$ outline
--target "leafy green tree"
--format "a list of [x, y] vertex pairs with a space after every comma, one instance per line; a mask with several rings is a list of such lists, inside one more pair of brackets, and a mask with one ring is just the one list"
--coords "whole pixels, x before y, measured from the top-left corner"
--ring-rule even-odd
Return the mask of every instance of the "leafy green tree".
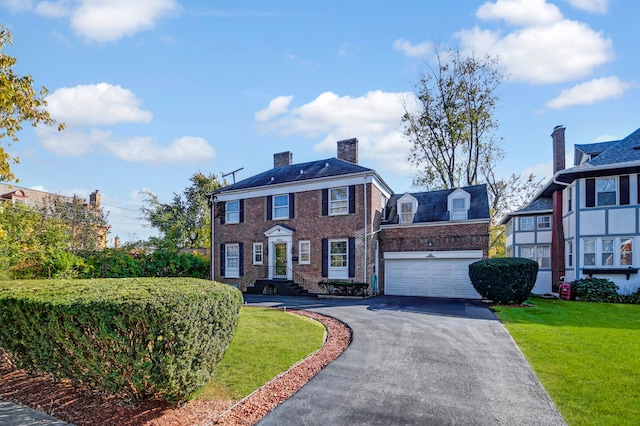
[[453, 188], [483, 183], [487, 184], [491, 217], [490, 252], [493, 256], [504, 255], [504, 228], [498, 224], [506, 213], [523, 205], [541, 186], [541, 182], [531, 175], [525, 178], [514, 174], [507, 178], [496, 178], [495, 168], [504, 158], [505, 153], [496, 134], [499, 127], [495, 114], [499, 99], [498, 90], [501, 83], [506, 77], [500, 67], [498, 58], [488, 55], [483, 57], [467, 56], [457, 50], [448, 49], [443, 51], [435, 47], [435, 66], [427, 65], [428, 71], [421, 73], [419, 82], [414, 86], [416, 103], [405, 102], [405, 113], [402, 118], [405, 139], [411, 144], [408, 160], [417, 170], [413, 185], [429, 190]]
[[141, 212], [149, 227], [154, 228], [160, 232], [160, 238], [153, 241], [158, 246], [178, 249], [183, 248], [209, 248], [211, 244], [210, 237], [210, 230], [209, 197], [206, 195], [223, 186], [215, 174], [206, 175], [201, 172], [196, 172], [190, 179], [191, 185], [184, 190], [182, 194], [174, 194], [171, 203], [162, 203], [158, 196], [149, 191], [142, 192], [146, 197], [144, 206]]
[[0, 203], [0, 275], [4, 278], [15, 278], [70, 277], [83, 267], [83, 261], [76, 256], [68, 252], [68, 246], [70, 239], [69, 227], [65, 222], [57, 218], [44, 216], [36, 210], [20, 204]]
[[[0, 144], [4, 138], [9, 138], [8, 146], [19, 140], [17, 134], [22, 128], [21, 124], [26, 121], [35, 126], [42, 124], [53, 126], [56, 122], [45, 109], [47, 103], [44, 99], [48, 92], [44, 86], [36, 92], [33, 87], [33, 79], [31, 75], [21, 76], [14, 73], [13, 68], [16, 63], [16, 59], [4, 53], [3, 49], [8, 45], [12, 45], [12, 36], [0, 23]], [[0, 146], [0, 181], [7, 181], [14, 180], [15, 176], [11, 170], [11, 157], [6, 151], [4, 147]], [[65, 126], [59, 123], [58, 130], [62, 130]], [[18, 162], [18, 158], [13, 158], [14, 163]]]
[[57, 219], [62, 221], [68, 225], [68, 231], [70, 235], [69, 246], [69, 250], [73, 252], [101, 250], [105, 248], [107, 235], [109, 227], [107, 216], [108, 216], [100, 206], [92, 203], [87, 204], [83, 197], [73, 196], [70, 201], [68, 197], [51, 194], [46, 197], [44, 202], [40, 205], [40, 211], [44, 216]]

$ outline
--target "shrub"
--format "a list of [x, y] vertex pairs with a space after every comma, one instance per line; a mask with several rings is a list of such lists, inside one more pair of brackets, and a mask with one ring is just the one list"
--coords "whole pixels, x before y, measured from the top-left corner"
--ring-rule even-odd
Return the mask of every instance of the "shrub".
[[483, 297], [489, 299], [498, 304], [521, 303], [525, 301], [529, 295], [535, 284], [538, 270], [538, 263], [532, 260], [521, 258], [493, 258], [478, 261], [469, 265], [469, 276], [476, 291]]
[[209, 381], [234, 333], [243, 299], [241, 293], [233, 287], [204, 280], [182, 278], [178, 279], [119, 279], [0, 282], [0, 346], [10, 354], [19, 367], [45, 372], [111, 393], [138, 399], [154, 396], [178, 403]]
[[365, 283], [342, 281], [320, 281], [317, 285], [329, 294], [335, 295], [348, 296], [364, 296], [368, 295], [368, 285], [369, 284]]
[[209, 276], [209, 269], [210, 261], [200, 255], [189, 253], [181, 253], [169, 250], [161, 249], [153, 252], [143, 257], [141, 264], [142, 274], [149, 277], [181, 277], [206, 278]]
[[142, 275], [140, 266], [136, 259], [132, 254], [120, 249], [106, 249], [101, 251], [87, 252], [83, 253], [82, 255], [87, 265], [87, 269], [85, 273], [80, 276], [83, 278], [115, 278], [138, 277]]
[[619, 297], [618, 293], [619, 287], [609, 280], [608, 279], [592, 277], [576, 280], [571, 283], [571, 296], [582, 301], [593, 302], [613, 302], [618, 301]]

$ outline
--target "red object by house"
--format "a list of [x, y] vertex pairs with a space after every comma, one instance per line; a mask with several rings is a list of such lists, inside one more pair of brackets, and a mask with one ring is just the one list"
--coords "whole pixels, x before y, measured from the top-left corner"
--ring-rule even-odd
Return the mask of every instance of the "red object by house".
[[562, 283], [560, 286], [559, 290], [561, 298], [565, 300], [570, 300], [571, 298], [571, 284], [569, 283]]

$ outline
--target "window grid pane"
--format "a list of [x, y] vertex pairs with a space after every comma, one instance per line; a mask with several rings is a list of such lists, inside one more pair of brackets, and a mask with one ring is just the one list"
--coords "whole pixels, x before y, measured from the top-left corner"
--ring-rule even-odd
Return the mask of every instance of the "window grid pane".
[[584, 266], [595, 266], [595, 239], [584, 239], [584, 245], [583, 262]]
[[239, 201], [231, 201], [226, 203], [226, 219], [225, 217], [226, 222], [236, 223], [239, 222]]
[[310, 242], [308, 241], [301, 241], [300, 244], [300, 255], [299, 262], [302, 263], [310, 263]]
[[606, 179], [599, 179], [596, 181], [597, 203], [598, 206], [615, 205], [616, 203], [616, 178], [608, 178]]
[[531, 217], [524, 217], [520, 219], [520, 230], [524, 231], [533, 230], [534, 228], [533, 222], [533, 218]]
[[614, 262], [614, 244], [613, 239], [601, 239], [601, 247], [602, 251], [601, 256], [601, 261], [603, 266], [613, 266]]
[[633, 261], [633, 239], [630, 237], [622, 237], [620, 243], [620, 264], [625, 266], [632, 265]]
[[348, 213], [348, 191], [346, 187], [342, 188], [335, 188], [330, 190], [330, 214], [344, 214]]
[[330, 263], [332, 267], [347, 267], [347, 241], [336, 241], [330, 243]]
[[278, 195], [273, 197], [273, 217], [277, 219], [278, 218], [289, 218], [289, 195]]

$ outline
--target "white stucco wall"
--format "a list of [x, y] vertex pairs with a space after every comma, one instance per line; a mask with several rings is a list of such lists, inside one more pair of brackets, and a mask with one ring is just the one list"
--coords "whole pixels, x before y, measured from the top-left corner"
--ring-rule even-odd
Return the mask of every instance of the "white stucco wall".
[[618, 209], [612, 209], [608, 211], [609, 227], [609, 234], [626, 234], [624, 233], [634, 234], [636, 227], [636, 208], [620, 208]]
[[581, 236], [590, 235], [603, 235], [606, 233], [605, 220], [605, 210], [598, 210], [592, 211], [584, 210], [580, 212], [581, 217], [580, 220], [580, 229], [579, 231]]

